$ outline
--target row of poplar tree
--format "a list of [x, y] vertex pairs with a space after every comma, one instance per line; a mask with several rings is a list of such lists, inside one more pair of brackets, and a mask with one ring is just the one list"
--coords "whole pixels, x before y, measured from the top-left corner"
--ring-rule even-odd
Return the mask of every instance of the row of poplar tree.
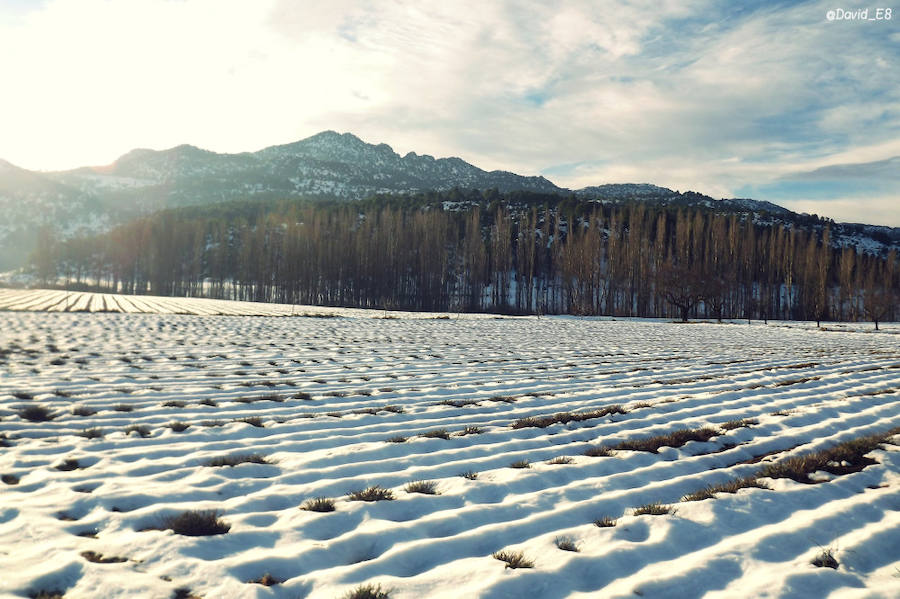
[[636, 316], [827, 320], [896, 319], [900, 271], [896, 253], [874, 255], [832, 246], [828, 223], [807, 227], [756, 224], [753, 213], [727, 214], [703, 207], [673, 209], [643, 202], [616, 204], [544, 198], [540, 203], [474, 193], [460, 201], [460, 193], [413, 198], [380, 197], [357, 203], [310, 202], [252, 203], [161, 212], [120, 226], [103, 235], [56, 241], [48, 233], [32, 259], [41, 278], [65, 281], [66, 285], [115, 292], [389, 309]]

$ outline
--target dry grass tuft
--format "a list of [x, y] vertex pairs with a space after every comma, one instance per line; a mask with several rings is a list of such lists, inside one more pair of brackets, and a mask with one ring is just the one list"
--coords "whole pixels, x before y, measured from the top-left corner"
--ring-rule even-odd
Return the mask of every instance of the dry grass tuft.
[[170, 529], [177, 534], [187, 536], [213, 536], [227, 533], [232, 528], [230, 524], [219, 518], [219, 512], [215, 510], [189, 510], [176, 515], [164, 517], [161, 522], [161, 528]]
[[614, 446], [613, 449], [620, 450], [643, 451], [657, 453], [660, 448], [665, 446], [670, 447], [680, 447], [691, 441], [696, 441], [705, 442], [719, 434], [717, 431], [711, 428], [700, 428], [696, 429], [679, 429], [666, 434], [635, 440], [624, 441]]
[[105, 564], [114, 563], [119, 563], [126, 562], [127, 558], [115, 556], [107, 557], [93, 551], [86, 551], [79, 553], [87, 562]]
[[613, 455], [612, 451], [607, 447], [603, 445], [597, 446], [592, 446], [587, 449], [582, 454], [589, 457], [609, 457]]
[[900, 433], [900, 426], [883, 433], [868, 435], [840, 443], [830, 448], [807, 454], [790, 458], [765, 466], [756, 474], [761, 477], [776, 478], [788, 478], [801, 483], [813, 483], [809, 475], [817, 471], [823, 471], [836, 475], [842, 475], [860, 471], [867, 466], [876, 463], [874, 459], [865, 456], [881, 444], [889, 441], [891, 437]]
[[360, 490], [353, 490], [348, 493], [348, 499], [352, 501], [363, 501], [370, 502], [386, 500], [392, 500], [395, 498], [393, 492], [389, 489], [388, 489], [376, 485]]
[[825, 549], [811, 561], [811, 564], [817, 567], [826, 567], [836, 569], [840, 566], [834, 555], [832, 549]]
[[32, 405], [19, 408], [18, 415], [23, 419], [33, 422], [46, 422], [52, 420], [57, 416], [47, 408], [40, 405]]
[[524, 556], [523, 552], [503, 551], [499, 551], [492, 554], [495, 559], [502, 561], [506, 563], [506, 568], [516, 569], [521, 568], [533, 568], [535, 563]]
[[299, 508], [306, 511], [321, 512], [322, 513], [335, 511], [335, 501], [326, 497], [317, 497], [315, 498], [306, 500]]
[[574, 540], [569, 537], [557, 537], [554, 542], [557, 547], [562, 550], [566, 551], [575, 552], [580, 552]]
[[104, 432], [101, 428], [94, 428], [84, 429], [76, 434], [87, 439], [96, 439], [104, 437]]
[[671, 508], [671, 506], [663, 504], [660, 502], [654, 502], [637, 507], [633, 509], [633, 516], [648, 515], [661, 515], [672, 514], [675, 510]]
[[356, 588], [343, 595], [341, 599], [390, 599], [390, 590], [384, 589], [379, 585], [366, 584]]
[[457, 433], [457, 436], [462, 436], [482, 434], [484, 431], [484, 429], [480, 427], [471, 425], [466, 427]]
[[149, 437], [151, 435], [151, 431], [149, 427], [145, 425], [141, 425], [134, 424], [127, 427], [126, 426], [125, 433], [128, 434], [136, 432], [143, 438]]
[[754, 418], [748, 419], [740, 419], [732, 420], [725, 422], [720, 425], [722, 429], [728, 431], [740, 428], [746, 427], [750, 427], [754, 425], [758, 424], [758, 420]]
[[591, 419], [600, 418], [612, 414], [623, 414], [627, 411], [621, 406], [617, 404], [602, 408], [585, 412], [564, 412], [546, 416], [535, 416], [523, 418], [515, 421], [511, 426], [513, 429], [532, 428], [545, 428], [554, 424], [566, 424], [570, 422], [580, 422]]
[[517, 401], [517, 399], [515, 396], [503, 395], [497, 395], [490, 397], [487, 401], [503, 403], [513, 403]]
[[480, 401], [474, 400], [458, 399], [460, 400], [443, 400], [437, 403], [437, 405], [445, 405], [457, 408], [460, 408], [472, 405], [477, 405]]
[[682, 502], [698, 501], [715, 497], [715, 493], [734, 493], [743, 488], [755, 488], [768, 489], [769, 487], [763, 482], [759, 480], [754, 476], [731, 480], [727, 482], [709, 486], [696, 492], [685, 495], [681, 500]]
[[437, 484], [433, 481], [413, 481], [406, 484], [404, 490], [408, 493], [417, 493], [431, 495], [437, 495]]
[[230, 456], [224, 456], [213, 458], [204, 463], [205, 466], [214, 467], [222, 467], [226, 466], [231, 467], [246, 463], [259, 464], [272, 464], [266, 457], [257, 453], [241, 454]]
[[250, 584], [259, 584], [268, 587], [280, 584], [280, 583], [284, 581], [273, 576], [269, 573], [265, 573], [264, 575], [256, 579], [250, 580], [247, 582]]

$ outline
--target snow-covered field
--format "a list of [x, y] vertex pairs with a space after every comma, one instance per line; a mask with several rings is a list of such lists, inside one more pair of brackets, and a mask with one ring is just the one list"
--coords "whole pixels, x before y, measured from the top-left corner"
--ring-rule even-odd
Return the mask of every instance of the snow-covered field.
[[[64, 312], [104, 312], [170, 314], [264, 316], [344, 316], [367, 318], [382, 318], [387, 314], [379, 311], [284, 304], [218, 300], [199, 298], [184, 298], [141, 295], [130, 295], [34, 289], [35, 290], [0, 289], [0, 310]], [[408, 318], [433, 318], [447, 315], [434, 313], [391, 311], [390, 316]], [[470, 314], [463, 314], [461, 318], [484, 318], [493, 316]]]
[[[0, 596], [20, 597], [56, 589], [67, 597], [339, 598], [367, 584], [379, 585], [394, 599], [426, 597], [900, 597], [900, 447], [879, 444], [863, 463], [832, 464], [811, 474], [814, 483], [764, 476], [752, 487], [692, 502], [681, 499], [710, 485], [757, 476], [766, 466], [900, 426], [900, 338], [896, 324], [877, 334], [861, 324], [823, 332], [807, 324], [720, 324], [552, 318], [447, 317], [179, 299], [69, 294], [70, 310], [113, 310], [148, 313], [64, 312], [65, 292], [0, 291], [0, 309], [0, 319]], [[217, 510], [228, 531], [207, 537], [176, 534], [165, 519], [189, 510]], [[659, 441], [657, 453], [620, 446], [687, 428], [709, 440]], [[378, 485], [394, 499], [353, 501], [347, 493]], [[493, 553], [520, 552], [533, 567], [510, 568]], [[667, 515], [634, 515], [634, 509], [657, 501], [672, 508]], [[334, 512], [300, 509], [319, 497], [334, 499]], [[837, 569], [810, 563], [830, 551]], [[254, 458], [234, 466], [208, 464], [215, 459]], [[336, 316], [276, 318], [237, 314], [293, 314]]]

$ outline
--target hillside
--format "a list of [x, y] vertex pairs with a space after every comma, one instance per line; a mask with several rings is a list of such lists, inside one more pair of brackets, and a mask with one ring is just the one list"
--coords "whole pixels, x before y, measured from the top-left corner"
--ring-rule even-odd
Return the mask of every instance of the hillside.
[[[593, 186], [574, 191], [562, 188], [542, 177], [523, 176], [503, 171], [485, 171], [459, 158], [440, 158], [412, 153], [401, 156], [386, 144], [368, 144], [352, 134], [326, 131], [293, 143], [269, 147], [255, 152], [220, 154], [186, 144], [162, 151], [135, 149], [105, 167], [85, 167], [61, 172], [36, 172], [22, 169], [0, 159], [0, 270], [22, 265], [36, 245], [40, 228], [44, 225], [69, 237], [79, 232], [96, 233], [133, 218], [167, 208], [218, 203], [239, 200], [287, 199], [294, 198], [358, 200], [377, 194], [415, 194], [433, 190], [467, 189], [573, 194], [580, 198], [617, 202], [637, 200], [684, 207], [708, 206], [739, 213], [752, 212], [789, 221], [794, 213], [770, 203], [751, 200], [719, 200], [692, 192], [682, 193], [649, 184], [622, 184]], [[834, 242], [855, 245], [871, 252], [881, 252], [887, 247], [900, 247], [900, 228], [879, 227], [849, 228], [846, 235], [835, 234]]]

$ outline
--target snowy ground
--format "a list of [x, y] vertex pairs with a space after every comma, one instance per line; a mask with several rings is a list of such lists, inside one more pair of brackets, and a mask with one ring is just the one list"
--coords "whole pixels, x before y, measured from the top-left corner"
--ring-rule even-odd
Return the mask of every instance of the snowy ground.
[[[867, 454], [876, 462], [849, 474], [815, 473], [818, 485], [764, 477], [769, 489], [750, 488], [700, 501], [680, 501], [703, 487], [756, 474], [764, 465], [900, 426], [900, 339], [897, 324], [875, 334], [870, 325], [823, 331], [806, 324], [673, 324], [662, 322], [417, 315], [193, 300], [112, 296], [69, 294], [70, 309], [124, 309], [165, 314], [0, 311], [0, 594], [12, 598], [55, 589], [67, 597], [175, 597], [178, 588], [205, 598], [338, 598], [366, 583], [379, 584], [395, 599], [426, 597], [900, 597], [900, 447], [887, 443]], [[584, 455], [587, 449], [703, 426], [714, 429], [715, 437], [653, 452], [618, 449], [606, 457]], [[217, 509], [231, 529], [215, 536], [184, 536], [160, 529], [164, 517], [195, 509]], [[0, 309], [59, 309], [59, 292], [0, 291]], [[541, 427], [511, 427], [518, 419], [606, 408], [620, 404], [621, 412]], [[394, 500], [352, 502], [346, 493], [376, 484], [393, 492]], [[211, 459], [260, 453], [270, 464], [206, 465]], [[534, 567], [510, 569], [492, 553], [521, 551]], [[673, 506], [668, 515], [633, 515], [633, 509], [655, 501]], [[335, 499], [333, 513], [299, 509], [316, 496]], [[333, 318], [277, 318], [207, 314], [291, 314], [335, 313]], [[46, 407], [53, 419], [36, 423], [23, 417], [23, 408]], [[409, 481], [434, 481], [435, 495], [406, 492]], [[838, 569], [810, 564], [824, 549], [833, 552]], [[252, 582], [267, 574], [282, 582], [269, 586]], [[750, 425], [727, 429], [724, 423], [743, 419]], [[606, 516], [615, 526], [596, 526]]]
[[[59, 290], [34, 290], [0, 289], [0, 310], [64, 312], [108, 312], [164, 314], [267, 316], [337, 316], [368, 318], [382, 318], [386, 316], [409, 318], [434, 318], [448, 315], [441, 313], [392, 311], [388, 312], [356, 309], [218, 300], [199, 298], [181, 298], [141, 295], [129, 295], [65, 291]], [[492, 318], [492, 315], [476, 314], [453, 314], [453, 318]]]

